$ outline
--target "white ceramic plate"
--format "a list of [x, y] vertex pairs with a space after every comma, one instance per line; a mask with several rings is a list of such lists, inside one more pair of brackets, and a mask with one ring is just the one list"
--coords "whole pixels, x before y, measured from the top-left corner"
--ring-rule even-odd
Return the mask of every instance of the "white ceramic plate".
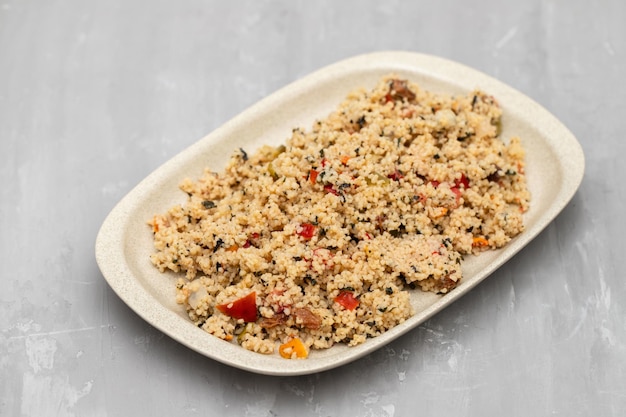
[[[533, 239], [551, 222], [570, 200], [579, 186], [584, 173], [584, 156], [578, 141], [554, 116], [529, 98], [493, 78], [460, 64], [432, 56], [403, 52], [382, 52], [354, 57], [326, 67], [272, 94], [171, 159], [135, 187], [111, 212], [100, 229], [96, 243], [96, 259], [105, 279], [123, 301], [150, 324], [186, 346], [208, 357], [229, 365], [257, 373], [277, 375], [293, 375], [313, 373], [343, 365], [376, 350], [414, 328], [460, 297], [493, 272]], [[276, 355], [263, 355], [251, 352], [206, 333], [192, 324], [181, 306], [175, 303], [174, 290], [175, 275], [171, 273], [160, 274], [148, 260], [153, 248], [152, 231], [146, 223], [156, 213], [161, 213], [171, 206], [185, 201], [186, 195], [177, 187], [184, 177], [197, 178], [205, 167], [220, 171], [234, 150], [240, 147], [252, 152], [262, 144], [278, 145], [285, 142], [296, 125], [308, 129], [316, 119], [324, 117], [355, 87], [374, 87], [380, 77], [391, 72], [409, 78], [429, 90], [442, 93], [465, 93], [477, 87], [496, 97], [503, 109], [502, 134], [506, 141], [512, 135], [520, 136], [527, 151], [527, 180], [532, 196], [531, 207], [525, 217], [527, 229], [503, 249], [485, 253], [477, 257], [467, 257], [463, 265], [464, 279], [456, 289], [444, 296], [414, 291], [411, 296], [416, 313], [412, 318], [382, 335], [355, 347], [339, 345], [323, 351], [312, 351], [307, 360], [285, 360]]]

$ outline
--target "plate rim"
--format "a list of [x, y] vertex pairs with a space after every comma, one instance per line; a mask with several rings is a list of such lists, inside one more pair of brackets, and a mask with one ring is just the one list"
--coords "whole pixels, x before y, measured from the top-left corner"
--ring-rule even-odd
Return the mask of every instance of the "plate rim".
[[[144, 320], [173, 339], [204, 356], [233, 367], [260, 374], [280, 376], [304, 375], [329, 370], [356, 360], [376, 350], [415, 328], [464, 295], [490, 275], [539, 235], [569, 203], [578, 189], [584, 176], [585, 160], [582, 148], [572, 132], [543, 106], [519, 91], [489, 75], [460, 63], [434, 55], [405, 51], [380, 51], [353, 56], [323, 67], [283, 87], [252, 105], [159, 166], [128, 192], [113, 208], [106, 217], [97, 234], [95, 248], [96, 261], [106, 281], [120, 299]], [[339, 75], [345, 75], [356, 69], [372, 71], [385, 68], [387, 72], [418, 71], [425, 76], [465, 89], [469, 84], [459, 78], [480, 81], [480, 88], [490, 92], [497, 90], [497, 99], [513, 107], [524, 106], [524, 112], [541, 116], [543, 127], [563, 142], [547, 143], [564, 155], [559, 160], [561, 167], [568, 175], [562, 175], [562, 183], [555, 201], [533, 226], [522, 233], [526, 237], [517, 245], [508, 245], [501, 249], [501, 255], [460, 291], [454, 291], [442, 297], [423, 311], [407, 320], [410, 324], [397, 326], [361, 345], [343, 349], [351, 353], [343, 354], [335, 361], [309, 359], [293, 361], [276, 358], [281, 367], [261, 365], [255, 360], [260, 354], [240, 348], [220, 350], [220, 343], [228, 343], [210, 335], [203, 341], [192, 340], [198, 329], [159, 303], [155, 310], [147, 311], [143, 307], [156, 301], [140, 283], [136, 281], [128, 265], [119, 261], [125, 259], [124, 245], [126, 224], [133, 207], [133, 202], [150, 194], [149, 185], [166, 174], [197, 151], [243, 123], [265, 108], [275, 106], [311, 89], [317, 83], [326, 82]], [[211, 350], [216, 347], [220, 355]]]

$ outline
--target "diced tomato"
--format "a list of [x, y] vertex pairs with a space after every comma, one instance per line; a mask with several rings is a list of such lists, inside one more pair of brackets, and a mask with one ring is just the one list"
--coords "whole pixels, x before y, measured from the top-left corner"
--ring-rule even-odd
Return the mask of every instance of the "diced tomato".
[[324, 167], [326, 166], [327, 162], [327, 161], [324, 157], [321, 161], [321, 166]]
[[317, 170], [311, 169], [309, 175], [309, 182], [310, 180], [311, 184], [315, 184], [316, 182], [316, 180], [319, 174]]
[[461, 198], [463, 190], [465, 190], [469, 189], [469, 181], [465, 174], [461, 174], [461, 176], [459, 179], [455, 179], [454, 184], [455, 185], [451, 187], [451, 191], [455, 194], [458, 205], [458, 200]]
[[242, 319], [246, 322], [255, 322], [257, 319], [256, 292], [251, 292], [251, 293], [243, 297], [232, 302], [215, 306], [218, 310], [227, 315], [236, 319]]
[[333, 300], [348, 310], [354, 310], [359, 304], [359, 300], [355, 297], [353, 291], [344, 290], [339, 293], [339, 295]]
[[432, 180], [428, 182], [435, 188], [437, 188], [440, 184], [440, 182], [435, 180]]
[[391, 174], [387, 175], [387, 177], [395, 181], [399, 181], [400, 179], [404, 177], [402, 173], [396, 168]]
[[260, 235], [258, 232], [252, 232], [248, 237], [248, 238], [243, 246], [243, 248], [248, 248], [253, 245], [253, 240], [259, 239]]
[[334, 188], [332, 184], [327, 184], [324, 186], [324, 190], [328, 193], [330, 193], [337, 196], [339, 195], [339, 192], [335, 189]]
[[461, 178], [459, 179], [455, 179], [455, 186], [458, 188], [460, 188], [461, 184], [465, 189], [468, 189], [470, 187], [468, 178], [464, 175], [466, 174], [461, 174]]
[[297, 234], [305, 239], [310, 239], [314, 236], [316, 228], [313, 224], [307, 223], [302, 223], [297, 230]]
[[271, 306], [277, 314], [282, 314], [285, 309], [291, 306], [291, 304], [285, 304], [280, 298], [284, 293], [284, 289], [273, 289], [266, 298], [266, 302], [269, 302]]

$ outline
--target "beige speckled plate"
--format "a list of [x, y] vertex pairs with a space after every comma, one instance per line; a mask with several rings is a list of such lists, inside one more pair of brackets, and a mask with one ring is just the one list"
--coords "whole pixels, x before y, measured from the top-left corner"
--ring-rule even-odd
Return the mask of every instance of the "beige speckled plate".
[[[171, 159], [135, 187], [111, 212], [100, 229], [96, 243], [96, 258], [104, 277], [122, 300], [149, 323], [188, 347], [212, 359], [253, 372], [275, 375], [292, 375], [313, 373], [343, 365], [379, 348], [414, 328], [473, 288], [538, 235], [568, 203], [579, 186], [584, 173], [584, 155], [575, 137], [551, 114], [529, 98], [493, 78], [465, 66], [436, 57], [406, 52], [383, 52], [359, 56], [326, 67], [272, 94]], [[344, 97], [349, 91], [360, 86], [373, 87], [378, 79], [390, 71], [407, 77], [429, 90], [448, 93], [465, 93], [477, 87], [495, 96], [503, 108], [503, 138], [519, 135], [527, 151], [527, 177], [532, 195], [531, 207], [526, 216], [527, 230], [503, 249], [474, 257], [467, 257], [464, 263], [464, 279], [460, 286], [444, 297], [415, 291], [411, 296], [417, 314], [383, 335], [351, 348], [340, 345], [324, 351], [313, 351], [307, 360], [285, 360], [276, 355], [256, 354], [207, 334], [189, 321], [182, 307], [176, 304], [174, 298], [174, 274], [160, 274], [148, 260], [152, 250], [152, 232], [146, 223], [154, 214], [163, 212], [170, 206], [184, 201], [186, 197], [177, 187], [184, 177], [197, 178], [206, 166], [220, 171], [234, 150], [240, 146], [251, 152], [263, 144], [279, 145], [288, 138], [293, 127], [300, 126], [308, 129], [316, 119], [326, 116]]]

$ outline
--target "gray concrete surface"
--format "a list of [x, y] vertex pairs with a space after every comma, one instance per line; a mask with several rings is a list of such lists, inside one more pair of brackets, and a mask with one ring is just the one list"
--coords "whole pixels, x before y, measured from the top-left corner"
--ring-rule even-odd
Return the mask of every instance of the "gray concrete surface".
[[[626, 41], [626, 3], [619, 0], [590, 2], [558, 0], [514, 2], [494, 1], [244, 1], [240, 2], [141, 0], [0, 0], [0, 416], [232, 415], [237, 416], [617, 416], [626, 413], [626, 334], [625, 200]], [[352, 364], [320, 374], [285, 378], [259, 376], [230, 368], [196, 354], [148, 325], [116, 297], [100, 274], [94, 258], [94, 240], [104, 218], [117, 201], [160, 164], [264, 96], [322, 66], [353, 55], [380, 50], [407, 50], [439, 55], [479, 69], [519, 89], [554, 113], [578, 137], [587, 157], [587, 170], [580, 190], [559, 217], [531, 244], [464, 298], [394, 343]]]

